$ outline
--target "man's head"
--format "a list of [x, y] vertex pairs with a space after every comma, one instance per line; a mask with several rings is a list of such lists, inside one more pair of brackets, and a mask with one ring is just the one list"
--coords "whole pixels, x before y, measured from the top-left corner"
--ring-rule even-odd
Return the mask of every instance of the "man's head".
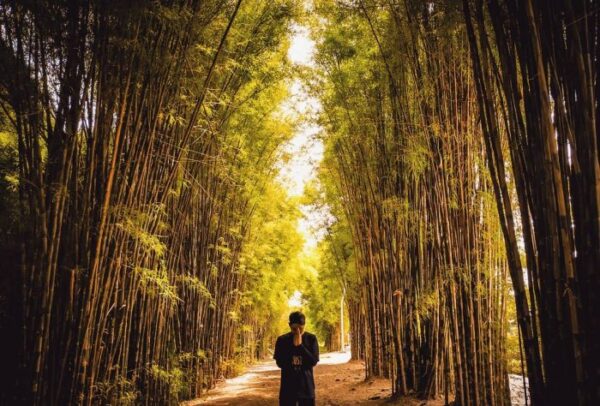
[[302, 312], [298, 311], [293, 311], [289, 316], [289, 325], [293, 333], [294, 332], [303, 333], [304, 329], [305, 321], [305, 316]]

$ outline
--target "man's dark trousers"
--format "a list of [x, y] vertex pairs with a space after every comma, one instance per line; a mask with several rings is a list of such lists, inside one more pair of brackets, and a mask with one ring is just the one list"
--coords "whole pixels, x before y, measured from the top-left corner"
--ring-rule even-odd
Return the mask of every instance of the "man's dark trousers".
[[279, 405], [282, 406], [315, 406], [315, 399], [313, 398], [299, 398], [285, 399], [285, 398], [279, 400]]

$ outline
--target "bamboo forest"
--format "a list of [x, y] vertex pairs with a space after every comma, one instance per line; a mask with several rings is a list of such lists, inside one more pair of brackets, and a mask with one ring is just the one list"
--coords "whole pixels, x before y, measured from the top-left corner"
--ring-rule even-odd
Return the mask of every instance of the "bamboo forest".
[[[277, 338], [288, 333], [300, 349], [313, 334], [318, 340], [314, 382], [313, 405], [598, 406], [600, 397], [600, 0], [0, 0], [0, 405], [278, 405], [285, 372], [275, 352]], [[305, 314], [306, 332], [295, 332], [291, 312]]]

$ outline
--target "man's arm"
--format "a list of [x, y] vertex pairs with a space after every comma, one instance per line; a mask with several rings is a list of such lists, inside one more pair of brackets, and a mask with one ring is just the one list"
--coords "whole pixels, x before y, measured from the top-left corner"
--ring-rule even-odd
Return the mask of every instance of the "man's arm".
[[281, 337], [278, 337], [276, 341], [274, 354], [274, 358], [278, 367], [283, 369], [283, 355], [282, 342]]
[[307, 361], [307, 366], [311, 367], [316, 365], [319, 361], [319, 349], [317, 339], [315, 335], [313, 341], [309, 344], [310, 348], [308, 348], [303, 344], [300, 345], [300, 348], [304, 356]]

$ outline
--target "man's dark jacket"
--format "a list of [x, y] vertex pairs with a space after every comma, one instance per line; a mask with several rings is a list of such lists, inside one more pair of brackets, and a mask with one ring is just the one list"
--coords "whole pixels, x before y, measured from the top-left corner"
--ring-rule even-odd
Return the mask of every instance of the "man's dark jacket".
[[281, 371], [280, 399], [309, 398], [315, 398], [315, 389], [313, 373], [313, 368], [319, 361], [319, 351], [317, 339], [315, 335], [304, 331], [302, 338], [302, 344], [296, 347], [293, 343], [293, 332], [278, 336], [275, 347], [274, 358]]

